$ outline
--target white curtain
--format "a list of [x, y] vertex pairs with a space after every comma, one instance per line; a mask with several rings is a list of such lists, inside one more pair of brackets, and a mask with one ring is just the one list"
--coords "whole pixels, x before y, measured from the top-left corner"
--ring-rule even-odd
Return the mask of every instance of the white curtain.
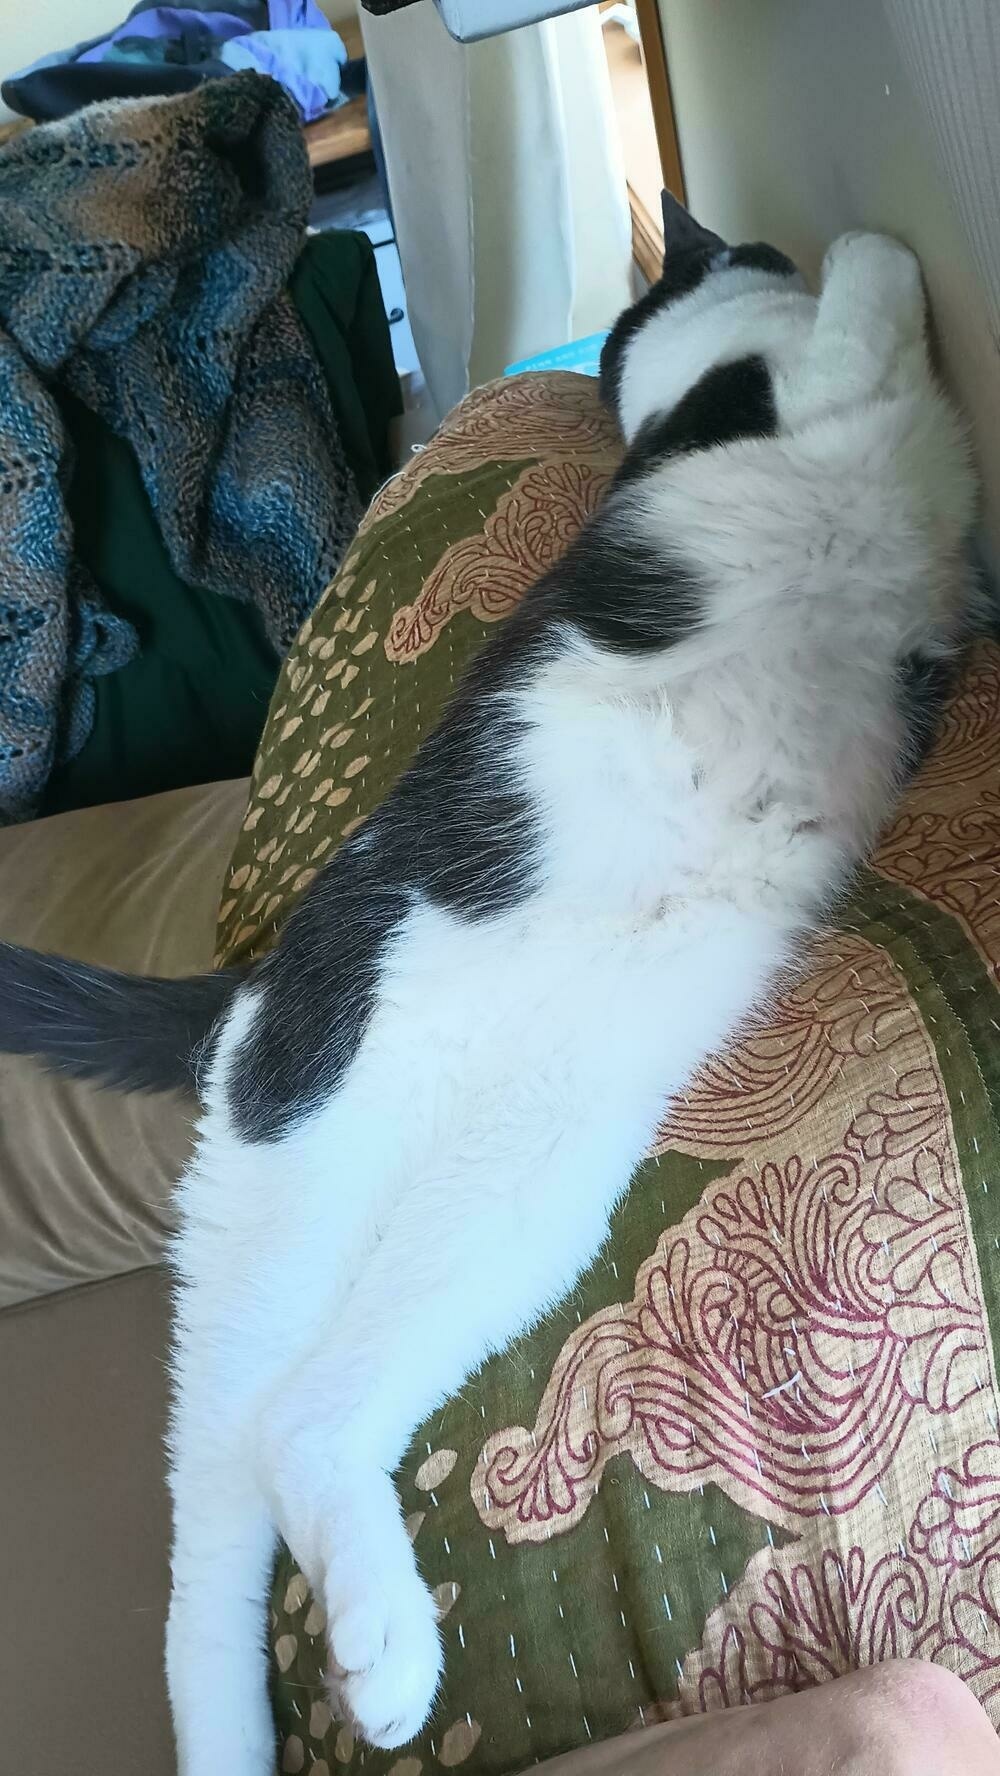
[[596, 7], [465, 46], [450, 39], [431, 0], [382, 18], [364, 15], [365, 43], [381, 128], [411, 325], [434, 406], [441, 415], [472, 387], [498, 374], [512, 361], [566, 343], [607, 326], [630, 298], [631, 228], [625, 180], [615, 129], [609, 80]]

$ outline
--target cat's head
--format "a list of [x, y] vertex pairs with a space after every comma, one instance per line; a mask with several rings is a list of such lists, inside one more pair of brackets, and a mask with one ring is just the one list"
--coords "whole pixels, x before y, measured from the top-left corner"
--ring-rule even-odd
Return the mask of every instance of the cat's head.
[[[776, 248], [761, 242], [730, 246], [719, 236], [698, 223], [676, 199], [663, 192], [665, 251], [661, 276], [642, 298], [620, 316], [601, 352], [600, 389], [602, 399], [618, 419], [627, 437], [634, 430], [622, 408], [636, 403], [625, 400], [631, 350], [637, 339], [658, 318], [664, 352], [670, 349], [669, 311], [684, 299], [698, 293], [698, 307], [704, 312], [739, 291], [773, 284], [786, 288], [791, 280], [800, 288], [803, 282], [795, 264]], [[657, 409], [657, 389], [649, 381], [648, 353], [643, 354], [642, 403], [650, 412]], [[689, 315], [694, 305], [688, 302], [683, 313]]]

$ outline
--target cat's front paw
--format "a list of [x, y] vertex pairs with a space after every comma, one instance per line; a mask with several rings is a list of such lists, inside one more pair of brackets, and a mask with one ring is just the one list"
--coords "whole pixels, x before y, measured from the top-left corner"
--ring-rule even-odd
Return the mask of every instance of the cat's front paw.
[[389, 1751], [410, 1742], [424, 1726], [432, 1707], [441, 1673], [442, 1653], [434, 1599], [416, 1577], [384, 1605], [368, 1598], [345, 1608], [330, 1620], [331, 1690], [359, 1735], [370, 1745]]

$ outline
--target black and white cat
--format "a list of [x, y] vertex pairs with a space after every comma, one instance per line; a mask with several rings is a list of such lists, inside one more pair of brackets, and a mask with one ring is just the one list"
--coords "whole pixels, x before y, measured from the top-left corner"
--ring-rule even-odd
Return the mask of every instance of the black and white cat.
[[919, 268], [907, 249], [879, 235], [847, 235], [829, 251], [818, 300], [772, 248], [735, 248], [678, 216], [662, 282], [620, 320], [605, 349], [601, 379], [629, 448], [598, 515], [482, 651], [442, 723], [387, 800], [338, 852], [288, 921], [277, 949], [248, 972], [188, 983], [138, 982], [7, 948], [0, 951], [0, 1046], [127, 1089], [196, 1082], [204, 1105], [196, 1155], [180, 1186], [172, 1476], [176, 1531], [166, 1660], [183, 1776], [271, 1776], [275, 1749], [267, 1686], [266, 1598], [277, 1536], [284, 1536], [326, 1611], [332, 1688], [361, 1735], [386, 1748], [407, 1742], [429, 1717], [442, 1664], [436, 1613], [402, 1521], [392, 1475], [417, 1424], [468, 1375], [560, 1299], [594, 1255], [671, 1098], [762, 1001], [875, 838], [915, 752], [932, 694], [969, 618], [963, 550], [975, 500], [963, 429], [929, 371]]

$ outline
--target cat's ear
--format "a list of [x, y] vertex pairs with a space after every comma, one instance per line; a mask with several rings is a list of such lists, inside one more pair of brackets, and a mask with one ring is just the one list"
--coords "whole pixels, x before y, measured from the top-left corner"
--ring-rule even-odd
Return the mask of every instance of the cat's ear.
[[600, 370], [600, 392], [605, 403], [620, 421], [620, 400], [625, 361], [630, 343], [648, 321], [671, 303], [694, 290], [708, 273], [717, 254], [730, 251], [721, 237], [702, 227], [681, 203], [664, 190], [662, 194], [665, 245], [662, 276], [637, 302], [620, 316], [602, 350]]
[[664, 189], [662, 193], [662, 208], [665, 249], [664, 256], [665, 262], [678, 252], [689, 252], [693, 249], [724, 249], [727, 243], [718, 235], [701, 225], [680, 202]]

